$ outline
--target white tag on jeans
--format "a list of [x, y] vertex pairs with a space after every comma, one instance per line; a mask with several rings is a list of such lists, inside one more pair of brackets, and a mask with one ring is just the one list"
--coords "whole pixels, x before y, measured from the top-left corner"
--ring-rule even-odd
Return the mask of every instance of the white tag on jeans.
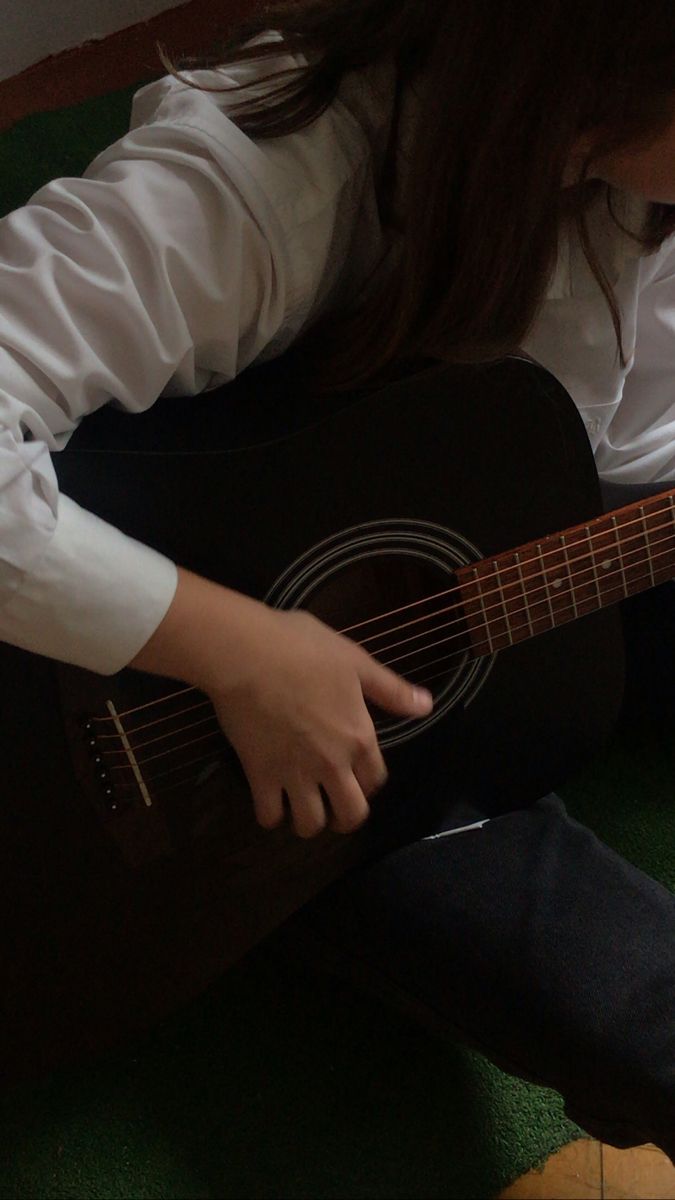
[[490, 818], [484, 819], [484, 820], [442, 832], [426, 837], [420, 840], [433, 840], [449, 836], [470, 830], [482, 828], [485, 824], [489, 822]]

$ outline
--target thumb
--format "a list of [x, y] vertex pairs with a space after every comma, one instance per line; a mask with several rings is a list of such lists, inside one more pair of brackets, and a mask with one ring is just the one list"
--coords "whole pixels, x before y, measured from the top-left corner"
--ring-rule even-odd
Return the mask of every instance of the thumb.
[[388, 712], [402, 716], [421, 717], [429, 714], [433, 707], [432, 693], [425, 688], [415, 686], [371, 657], [367, 655], [365, 661], [360, 665], [359, 674], [364, 697]]

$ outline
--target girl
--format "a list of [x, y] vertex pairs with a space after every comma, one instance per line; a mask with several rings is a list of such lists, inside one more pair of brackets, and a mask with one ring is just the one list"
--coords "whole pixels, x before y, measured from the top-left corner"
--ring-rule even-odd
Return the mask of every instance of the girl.
[[[268, 829], [283, 821], [285, 791], [299, 837], [311, 838], [328, 823], [346, 835], [363, 824], [387, 773], [365, 700], [399, 715], [423, 716], [432, 699], [305, 612], [281, 612], [190, 573], [58, 495], [50, 453], [62, 447], [83, 416], [114, 398], [129, 411], [146, 410], [159, 395], [195, 394], [230, 380], [248, 366], [300, 348], [317, 393], [375, 385], [422, 356], [464, 362], [496, 359], [521, 347], [560, 378], [580, 409], [604, 480], [649, 492], [675, 475], [670, 373], [675, 354], [675, 13], [669, 0], [445, 0], [304, 0], [264, 6], [208, 61], [185, 76], [166, 61], [169, 75], [137, 93], [129, 134], [101, 154], [80, 179], [55, 180], [0, 224], [0, 636], [10, 644], [110, 675], [126, 665], [194, 684], [209, 694], [247, 775], [258, 821]], [[559, 1089], [571, 1116], [595, 1136], [621, 1147], [653, 1140], [675, 1159], [675, 899], [623, 860], [567, 815], [557, 796], [487, 822], [476, 808], [461, 835], [411, 843], [350, 874], [309, 905], [296, 924], [367, 965], [374, 977], [511, 1071]], [[421, 772], [415, 784], [418, 804], [443, 788]], [[467, 824], [467, 810], [448, 807], [446, 831]]]

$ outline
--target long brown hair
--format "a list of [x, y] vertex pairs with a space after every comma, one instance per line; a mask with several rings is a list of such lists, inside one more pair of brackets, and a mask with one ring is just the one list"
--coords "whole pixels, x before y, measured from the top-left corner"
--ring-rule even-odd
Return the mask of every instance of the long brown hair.
[[[309, 125], [332, 103], [344, 74], [393, 54], [397, 67], [397, 107], [405, 83], [422, 71], [420, 120], [413, 143], [402, 220], [395, 224], [391, 207], [396, 175], [396, 119], [378, 195], [382, 219], [402, 236], [402, 256], [382, 288], [365, 302], [323, 315], [296, 343], [308, 379], [319, 394], [376, 386], [393, 375], [400, 364], [430, 358], [468, 362], [498, 358], [519, 346], [537, 315], [556, 261], [561, 220], [574, 219], [588, 262], [609, 304], [623, 362], [620, 316], [613, 290], [597, 258], [587, 226], [588, 201], [603, 190], [613, 219], [611, 188], [587, 177], [596, 156], [658, 134], [672, 119], [675, 90], [675, 4], [670, 0], [433, 0], [288, 0], [257, 5], [211, 56], [181, 63], [181, 69], [268, 59], [283, 53], [303, 53], [309, 65], [255, 79], [273, 83], [266, 95], [228, 107], [229, 116], [252, 138], [278, 138]], [[675, 207], [653, 204], [639, 240], [645, 251], [656, 249], [675, 228]], [[562, 191], [562, 178], [574, 142], [586, 131], [604, 131], [582, 167], [578, 184]], [[250, 46], [244, 43], [274, 28], [283, 40]], [[163, 64], [176, 75], [175, 66], [160, 47]]]

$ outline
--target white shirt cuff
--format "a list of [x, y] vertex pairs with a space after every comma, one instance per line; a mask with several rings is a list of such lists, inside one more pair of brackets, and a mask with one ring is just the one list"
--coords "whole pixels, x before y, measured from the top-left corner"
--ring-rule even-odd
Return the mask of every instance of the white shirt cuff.
[[177, 585], [177, 567], [170, 559], [128, 536], [61, 494], [56, 528], [47, 548], [6, 603], [0, 603], [0, 639], [19, 647], [106, 675], [113, 674], [128, 664], [151, 637], [170, 607]]

